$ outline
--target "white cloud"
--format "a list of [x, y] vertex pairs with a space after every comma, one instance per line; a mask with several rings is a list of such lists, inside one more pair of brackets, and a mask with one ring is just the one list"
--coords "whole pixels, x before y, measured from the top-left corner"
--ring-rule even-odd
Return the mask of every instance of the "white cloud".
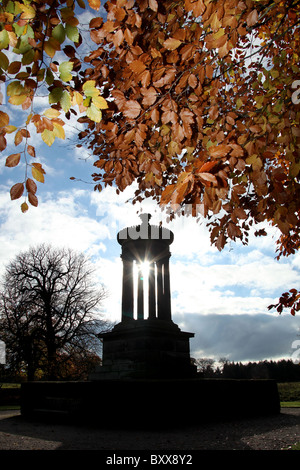
[[101, 251], [105, 251], [105, 245], [103, 242], [108, 234], [105, 225], [91, 218], [86, 214], [80, 202], [81, 192], [73, 191], [69, 193], [60, 193], [54, 198], [41, 196], [38, 208], [31, 208], [27, 213], [22, 214], [20, 210], [20, 201], [9, 201], [9, 194], [4, 192], [0, 194], [0, 201], [1, 209], [0, 216], [2, 221], [1, 225], [0, 244], [0, 255], [3, 262], [6, 263], [19, 252], [25, 250], [30, 246], [42, 243], [47, 243], [57, 246], [67, 246], [76, 250], [84, 251], [91, 255]]

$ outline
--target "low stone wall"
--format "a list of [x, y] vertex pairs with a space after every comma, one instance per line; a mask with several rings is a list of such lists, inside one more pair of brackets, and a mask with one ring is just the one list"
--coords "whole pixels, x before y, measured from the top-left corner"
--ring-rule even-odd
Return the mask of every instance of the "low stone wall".
[[276, 382], [269, 380], [248, 380], [188, 379], [186, 380], [143, 380], [84, 382], [30, 382], [22, 384], [21, 403], [21, 412], [24, 417], [54, 418], [56, 420], [61, 418], [87, 422], [103, 426], [141, 426], [145, 427], [154, 426], [174, 426], [218, 420], [223, 420], [276, 414], [280, 412], [279, 396]]

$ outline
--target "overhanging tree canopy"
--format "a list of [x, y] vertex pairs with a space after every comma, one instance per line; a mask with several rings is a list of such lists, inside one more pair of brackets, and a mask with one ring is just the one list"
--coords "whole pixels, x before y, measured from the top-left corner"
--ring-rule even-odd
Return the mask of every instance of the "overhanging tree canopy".
[[[159, 2], [155, 0], [114, 0], [106, 2], [107, 21], [96, 15], [89, 23], [90, 36], [96, 46], [81, 62], [77, 53], [81, 39], [73, 1], [25, 1], [21, 2], [3, 2], [0, 37], [2, 78], [8, 81], [9, 102], [31, 109], [37, 89], [42, 83], [48, 90], [50, 107], [42, 116], [30, 113], [24, 128], [13, 128], [6, 113], [0, 115], [1, 133], [0, 148], [5, 149], [5, 132], [15, 132], [16, 146], [23, 142], [33, 178], [15, 184], [11, 190], [12, 200], [21, 197], [26, 189], [30, 204], [37, 205], [35, 180], [44, 182], [44, 169], [34, 158], [35, 150], [29, 143], [28, 122], [34, 122], [37, 131], [49, 146], [55, 138], [64, 136], [62, 114], [73, 112], [76, 105], [85, 114], [78, 119], [87, 125], [78, 137], [95, 155], [95, 171], [92, 175], [96, 191], [107, 185], [115, 185], [118, 192], [135, 182], [138, 186], [134, 201], [150, 197], [175, 212], [182, 208], [185, 213], [206, 219], [211, 231], [211, 241], [221, 250], [228, 240], [240, 239], [247, 244], [250, 226], [266, 221], [279, 229], [278, 256], [293, 254], [299, 247], [299, 144], [300, 140], [299, 117], [299, 39], [300, 6], [296, 0], [224, 0], [184, 0]], [[6, 166], [15, 166], [20, 162], [21, 152], [7, 157]], [[21, 57], [21, 61], [10, 62], [8, 52], [12, 47]], [[55, 60], [62, 49], [68, 59], [59, 63]], [[99, 2], [89, 0], [90, 7], [99, 8]], [[74, 42], [75, 46], [63, 45], [66, 38]], [[26, 76], [18, 68], [26, 65]], [[260, 229], [255, 234], [264, 235], [266, 230]], [[29, 209], [25, 200], [21, 210]]]

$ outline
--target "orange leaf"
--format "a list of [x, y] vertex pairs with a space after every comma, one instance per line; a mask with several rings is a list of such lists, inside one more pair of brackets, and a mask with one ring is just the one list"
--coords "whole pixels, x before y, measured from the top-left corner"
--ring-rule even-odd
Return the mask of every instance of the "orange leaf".
[[99, 9], [101, 5], [101, 0], [88, 0], [89, 5], [92, 9], [96, 10], [100, 10]]
[[10, 191], [11, 200], [14, 200], [19, 198], [23, 195], [24, 189], [24, 184], [22, 183], [18, 183], [13, 186], [12, 187]]
[[122, 43], [124, 39], [124, 37], [123, 33], [121, 29], [120, 29], [114, 34], [113, 38], [113, 42], [115, 47], [119, 47]]
[[209, 151], [210, 155], [214, 158], [221, 158], [226, 156], [228, 152], [232, 150], [230, 146], [225, 144], [221, 144], [221, 145], [209, 147]]
[[247, 17], [247, 23], [248, 27], [250, 27], [256, 24], [258, 20], [258, 13], [256, 9], [249, 13], [249, 15]]
[[215, 176], [213, 174], [205, 172], [201, 172], [199, 176], [203, 180], [210, 183], [217, 184], [217, 180]]
[[205, 163], [200, 167], [201, 168], [197, 171], [200, 173], [201, 172], [208, 172], [218, 163], [214, 161], [210, 161]]
[[133, 100], [128, 100], [124, 106], [123, 112], [126, 117], [130, 119], [134, 119], [139, 115], [141, 111], [141, 107], [140, 105], [137, 101]]
[[163, 45], [166, 49], [170, 50], [174, 50], [178, 48], [182, 43], [183, 42], [179, 40], [174, 38], [170, 38], [165, 41], [164, 41]]
[[139, 73], [143, 72], [146, 68], [145, 64], [140, 60], [135, 60], [129, 64], [129, 68], [135, 73]]
[[16, 153], [18, 154], [11, 154], [11, 155], [7, 157], [5, 165], [7, 167], [14, 167], [18, 165], [20, 161], [20, 153]]
[[150, 87], [149, 89], [141, 89], [141, 91], [144, 97], [142, 103], [144, 105], [149, 106], [153, 104], [156, 100], [157, 96], [157, 93], [154, 87]]
[[149, 8], [154, 11], [156, 12], [158, 9], [158, 4], [157, 0], [149, 0]]
[[34, 157], [36, 156], [35, 153], [35, 149], [32, 145], [28, 145], [27, 147], [27, 151], [30, 156]]

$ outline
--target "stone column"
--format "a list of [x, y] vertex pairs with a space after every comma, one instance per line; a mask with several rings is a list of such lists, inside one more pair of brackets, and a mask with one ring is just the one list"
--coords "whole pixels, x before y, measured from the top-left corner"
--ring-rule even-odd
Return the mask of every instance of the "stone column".
[[158, 274], [157, 279], [158, 301], [158, 317], [160, 320], [171, 321], [171, 303], [170, 286], [169, 263], [169, 259], [170, 255], [163, 258], [157, 262]]
[[162, 319], [163, 315], [163, 265], [161, 260], [158, 260], [156, 264], [157, 268], [157, 317], [158, 319]]
[[139, 265], [138, 270], [137, 297], [137, 319], [144, 319], [144, 284], [143, 273], [141, 268]]
[[149, 265], [148, 286], [148, 300], [149, 318], [152, 319], [156, 318], [156, 297], [155, 276], [155, 263], [153, 262]]
[[122, 294], [122, 321], [126, 321], [132, 319], [133, 319], [134, 301], [133, 278], [133, 260], [126, 257], [127, 256], [122, 256], [123, 268]]
[[170, 285], [169, 264], [169, 257], [171, 256], [168, 256], [163, 259], [163, 305], [161, 313], [161, 319], [169, 321], [171, 320], [171, 298]]

